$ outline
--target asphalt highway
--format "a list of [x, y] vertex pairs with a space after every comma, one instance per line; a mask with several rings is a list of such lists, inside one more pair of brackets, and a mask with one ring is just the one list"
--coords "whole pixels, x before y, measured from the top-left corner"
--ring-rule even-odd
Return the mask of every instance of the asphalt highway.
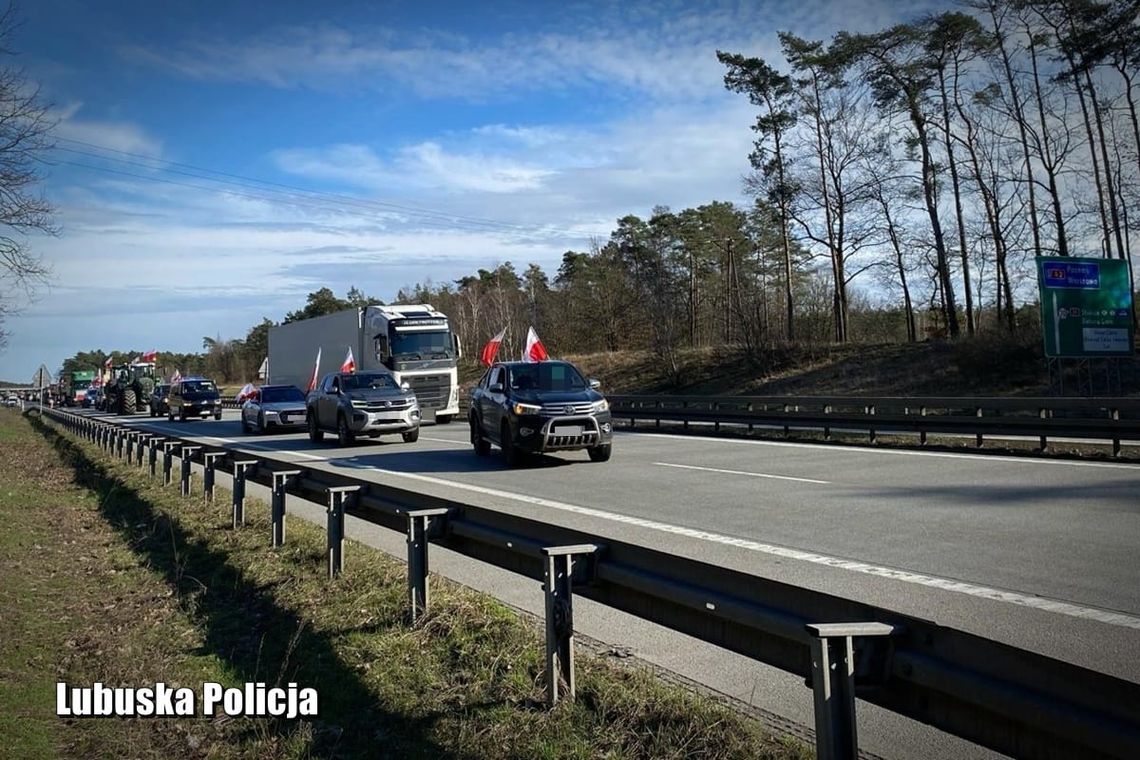
[[[683, 436], [643, 432], [617, 433], [610, 463], [590, 463], [584, 452], [541, 457], [518, 469], [508, 469], [498, 456], [479, 458], [471, 451], [466, 424], [424, 427], [417, 444], [403, 444], [397, 435], [338, 449], [335, 440], [313, 445], [304, 434], [242, 435], [233, 410], [221, 421], [171, 422], [136, 416], [128, 424], [315, 467], [350, 471], [357, 477], [407, 486], [649, 546], [897, 610], [1140, 682], [1140, 465]], [[811, 692], [798, 679], [595, 605], [580, 605], [575, 618], [581, 632], [744, 701], [785, 720], [811, 726]], [[860, 744], [867, 751], [887, 757], [983, 757], [983, 750], [860, 702]], [[542, 599], [531, 583], [444, 552], [434, 552], [432, 569], [539, 613]], [[403, 537], [366, 524], [354, 524], [349, 534], [403, 557]], [[323, 507], [291, 508], [291, 512], [323, 523]]]

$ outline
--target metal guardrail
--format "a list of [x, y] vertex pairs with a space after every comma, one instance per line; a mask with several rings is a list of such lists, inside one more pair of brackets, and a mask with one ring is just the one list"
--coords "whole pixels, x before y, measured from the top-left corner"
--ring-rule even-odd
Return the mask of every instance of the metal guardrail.
[[327, 504], [328, 571], [331, 577], [342, 571], [345, 514], [404, 533], [408, 544], [409, 610], [413, 621], [428, 608], [428, 544], [435, 544], [545, 583], [546, 607], [548, 701], [573, 695], [573, 595], [585, 597], [809, 679], [815, 692], [817, 748], [822, 758], [854, 757], [856, 745], [854, 696], [1000, 752], [1026, 758], [1140, 757], [1140, 684], [900, 613], [601, 536], [332, 472], [122, 426], [110, 420], [45, 408], [41, 412], [117, 456], [144, 467], [144, 453], [154, 476], [161, 458], [163, 483], [172, 483], [173, 458], [179, 457], [181, 491], [190, 495], [194, 462], [204, 466], [204, 494], [212, 500], [217, 467], [233, 469], [232, 525], [236, 529], [244, 523], [245, 484], [251, 480], [271, 488], [272, 545], [285, 541], [286, 495], [298, 496]]
[[1038, 438], [1041, 450], [1047, 449], [1048, 439], [1056, 437], [1111, 441], [1114, 456], [1121, 453], [1121, 441], [1140, 441], [1140, 399], [1122, 398], [845, 397], [725, 396], [614, 395], [609, 397], [614, 418], [628, 420], [632, 428], [640, 421], [682, 423], [686, 429], [690, 423], [711, 423], [717, 431], [722, 424], [746, 425], [750, 431], [759, 426], [782, 428], [786, 436], [794, 429], [821, 430], [828, 440], [834, 430], [866, 432], [873, 443], [879, 433], [916, 433], [924, 446], [930, 433], [973, 436], [979, 448], [987, 437], [1020, 436]]

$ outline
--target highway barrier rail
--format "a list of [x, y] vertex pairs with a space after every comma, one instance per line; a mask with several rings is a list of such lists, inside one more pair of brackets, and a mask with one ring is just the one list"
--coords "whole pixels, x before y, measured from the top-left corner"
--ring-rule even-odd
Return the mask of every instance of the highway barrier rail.
[[408, 611], [412, 622], [429, 608], [428, 548], [431, 543], [542, 582], [546, 601], [547, 698], [550, 704], [574, 696], [573, 597], [582, 596], [806, 678], [814, 690], [817, 750], [821, 759], [856, 756], [855, 696], [1005, 754], [1029, 758], [1140, 757], [1140, 684], [911, 616], [625, 542], [319, 468], [124, 425], [117, 419], [43, 408], [39, 412], [118, 457], [145, 468], [168, 485], [177, 477], [183, 494], [191, 495], [196, 464], [202, 467], [202, 494], [212, 501], [217, 470], [233, 473], [231, 519], [234, 530], [245, 524], [245, 485], [252, 481], [271, 489], [271, 544], [279, 547], [285, 540], [286, 498], [293, 495], [327, 505], [327, 571], [331, 578], [344, 571], [344, 519], [348, 515], [406, 534], [408, 550]]
[[987, 437], [1037, 437], [1041, 450], [1047, 449], [1049, 437], [1111, 441], [1114, 455], [1120, 456], [1122, 441], [1140, 442], [1140, 398], [995, 398], [973, 397], [729, 396], [609, 395], [613, 418], [628, 421], [631, 427], [648, 420], [659, 427], [662, 422], [679, 423], [688, 428], [691, 423], [712, 424], [717, 431], [722, 424], [781, 428], [786, 436], [793, 430], [819, 430], [830, 440], [833, 430], [866, 433], [872, 443], [880, 433], [916, 433], [924, 446], [930, 433], [974, 437], [979, 448]]

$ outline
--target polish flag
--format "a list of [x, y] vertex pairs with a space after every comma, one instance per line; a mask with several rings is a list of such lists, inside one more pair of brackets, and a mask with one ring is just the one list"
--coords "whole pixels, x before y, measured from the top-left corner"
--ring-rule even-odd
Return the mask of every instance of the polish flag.
[[113, 364], [113, 356], [108, 356], [103, 365], [105, 369], [110, 369]]
[[310, 382], [306, 390], [310, 392], [315, 390], [317, 386], [321, 356], [321, 349], [319, 346], [313, 373]]
[[523, 362], [540, 362], [549, 359], [548, 353], [536, 333], [533, 327], [529, 327], [525, 347], [521, 357]]
[[142, 354], [141, 359], [142, 362], [155, 362], [157, 358], [157, 350], [153, 350]]
[[173, 375], [171, 377], [170, 382], [171, 384], [176, 383], [181, 381], [182, 377], [180, 371], [176, 368]]
[[340, 373], [351, 373], [355, 372], [356, 366], [351, 347], [349, 347], [345, 359], [340, 368]]
[[252, 383], [248, 383], [242, 387], [236, 397], [236, 402], [241, 403], [255, 395], [256, 390]]
[[505, 327], [483, 347], [481, 354], [481, 360], [484, 366], [491, 366], [493, 363], [505, 335]]

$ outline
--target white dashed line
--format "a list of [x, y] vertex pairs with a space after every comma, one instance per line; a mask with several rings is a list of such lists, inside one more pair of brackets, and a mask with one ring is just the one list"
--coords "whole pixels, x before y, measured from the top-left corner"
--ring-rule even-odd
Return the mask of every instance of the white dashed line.
[[782, 480], [824, 485], [831, 484], [827, 481], [789, 476], [725, 469], [679, 464], [659, 462], [653, 462], [652, 465], [675, 468], [744, 476], [760, 478]]

